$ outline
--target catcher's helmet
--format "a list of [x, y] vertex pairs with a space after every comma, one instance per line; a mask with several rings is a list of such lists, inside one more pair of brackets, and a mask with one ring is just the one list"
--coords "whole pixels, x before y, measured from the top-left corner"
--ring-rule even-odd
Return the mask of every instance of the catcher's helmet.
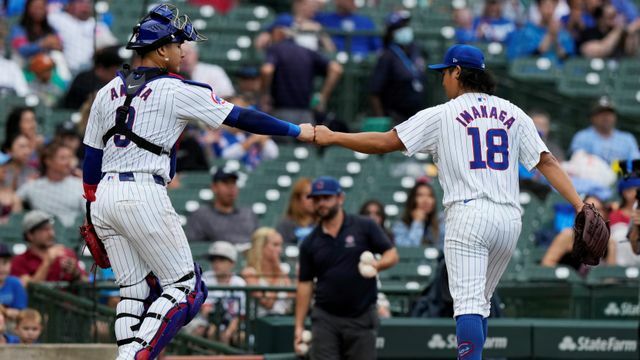
[[197, 32], [187, 15], [180, 15], [178, 9], [174, 5], [168, 4], [161, 4], [152, 9], [133, 29], [133, 33], [127, 44], [126, 48], [141, 51], [146, 51], [154, 49], [166, 44], [174, 42], [195, 41], [203, 41], [207, 38]]

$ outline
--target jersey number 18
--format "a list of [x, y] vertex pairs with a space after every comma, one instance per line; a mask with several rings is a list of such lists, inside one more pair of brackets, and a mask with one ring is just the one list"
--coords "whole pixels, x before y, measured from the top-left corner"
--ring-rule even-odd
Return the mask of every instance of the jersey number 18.
[[[473, 158], [470, 162], [470, 169], [484, 169], [488, 167], [494, 170], [505, 170], [509, 167], [508, 150], [509, 152], [508, 135], [506, 130], [497, 128], [487, 130], [486, 135], [486, 161], [483, 160], [482, 148], [483, 149], [479, 128], [475, 127], [470, 127], [466, 130], [472, 140]], [[497, 155], [501, 154], [497, 159]]]

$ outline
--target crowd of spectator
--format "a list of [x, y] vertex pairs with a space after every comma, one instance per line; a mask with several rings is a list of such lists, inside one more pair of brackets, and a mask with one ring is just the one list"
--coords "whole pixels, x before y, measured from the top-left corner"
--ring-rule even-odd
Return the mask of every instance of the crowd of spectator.
[[[0, 341], [33, 343], [42, 329], [42, 316], [27, 308], [26, 287], [30, 282], [59, 281], [87, 282], [89, 278], [74, 249], [57, 243], [64, 234], [56, 232], [55, 222], [68, 229], [82, 222], [86, 211], [81, 185], [82, 135], [94, 93], [112, 79], [123, 63], [120, 41], [112, 35], [105, 17], [94, 19], [90, 0], [25, 0], [7, 2], [6, 13], [20, 18], [11, 28], [0, 17], [0, 49], [11, 48], [11, 57], [0, 56], [0, 94], [35, 95], [42, 105], [82, 112], [81, 124], [63, 123], [54, 134], [43, 134], [35, 107], [17, 107], [7, 114], [0, 156], [0, 228], [14, 214], [23, 213], [24, 253], [17, 254], [0, 242]], [[367, 92], [371, 100], [370, 115], [391, 117], [398, 124], [427, 106], [426, 54], [416, 33], [416, 25], [411, 13], [400, 9], [387, 15], [379, 37], [373, 21], [359, 11], [354, 0], [334, 0], [335, 10], [324, 12], [318, 0], [293, 0], [291, 12], [280, 14], [254, 38], [255, 48], [265, 56], [264, 64], [251, 63], [228, 75], [222, 67], [201, 61], [196, 44], [183, 44], [184, 57], [181, 72], [185, 78], [212, 85], [217, 95], [243, 107], [257, 108], [293, 122], [316, 122], [327, 110], [344, 70], [334, 55], [347, 52], [353, 59], [376, 59]], [[474, 2], [454, 9], [455, 39], [462, 43], [497, 42], [505, 45], [508, 57], [543, 56], [559, 62], [571, 56], [620, 58], [637, 55], [640, 17], [630, 0], [535, 0], [530, 9], [523, 9], [520, 1], [490, 0]], [[250, 208], [239, 206], [239, 173], [222, 167], [212, 175], [211, 190], [214, 196], [209, 204], [203, 204], [186, 219], [185, 233], [191, 243], [211, 243], [208, 253], [210, 264], [203, 277], [210, 286], [292, 286], [298, 269], [283, 261], [286, 247], [297, 248], [319, 223], [311, 198], [311, 179], [300, 177], [291, 186], [289, 202], [280, 221], [261, 228], [259, 218]], [[239, 160], [247, 172], [280, 155], [278, 139], [227, 128], [206, 131], [190, 123], [180, 140], [178, 171], [208, 170], [211, 159]], [[437, 208], [437, 195], [429, 180], [419, 181], [407, 193], [407, 200], [396, 221], [387, 220], [387, 205], [373, 198], [361, 204], [360, 215], [372, 218], [396, 247], [444, 247], [444, 213]], [[637, 142], [632, 134], [616, 129], [617, 112], [611, 103], [597, 103], [586, 120], [591, 125], [576, 133], [567, 150], [553, 140], [553, 118], [543, 110], [529, 111], [542, 139], [561, 162], [582, 151], [609, 164], [619, 159], [640, 158]], [[245, 291], [217, 290], [211, 292], [197, 319], [189, 327], [193, 333], [230, 344], [243, 343], [242, 318], [247, 317]], [[634, 213], [633, 204], [638, 183], [619, 182], [615, 198], [586, 197], [609, 217], [613, 236], [604, 263], [623, 266], [640, 265], [640, 258], [633, 256], [624, 239]], [[570, 228], [557, 229], [540, 264], [547, 266], [567, 265], [581, 272], [586, 271], [570, 257], [573, 239]], [[292, 314], [293, 299], [288, 292], [257, 291], [248, 295], [257, 298], [257, 316]], [[597, 193], [601, 184], [583, 181], [585, 193]], [[237, 4], [237, 0], [216, 9], [223, 13]], [[523, 178], [541, 181], [539, 175], [520, 173]], [[346, 36], [335, 31], [358, 31], [357, 36]], [[179, 176], [170, 186], [179, 187]], [[8, 323], [15, 335], [6, 333]], [[106, 272], [98, 278], [110, 279]]]
[[612, 58], [631, 57], [637, 55], [640, 38], [640, 18], [635, 4], [629, 0], [536, 0], [527, 13], [519, 1], [495, 0], [487, 0], [477, 8], [462, 6], [454, 10], [453, 19], [456, 26], [455, 33], [455, 40], [462, 43], [491, 42], [503, 43], [506, 47], [508, 58], [512, 59], [529, 56], [542, 56], [559, 63], [571, 56], [581, 56], [589, 58]]

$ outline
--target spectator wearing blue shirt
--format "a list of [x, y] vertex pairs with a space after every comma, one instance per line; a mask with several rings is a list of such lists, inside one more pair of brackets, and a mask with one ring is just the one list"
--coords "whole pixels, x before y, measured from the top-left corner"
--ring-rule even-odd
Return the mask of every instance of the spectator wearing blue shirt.
[[10, 274], [12, 254], [9, 248], [6, 244], [0, 243], [0, 305], [5, 306], [5, 316], [11, 320], [15, 320], [21, 310], [27, 307], [27, 294], [19, 279], [16, 277], [8, 275]]
[[292, 37], [291, 26], [293, 19], [280, 17], [269, 27], [273, 44], [267, 49], [266, 60], [261, 69], [263, 83], [261, 107], [263, 111], [270, 112], [275, 116], [297, 123], [310, 123], [314, 122], [313, 114], [310, 108], [311, 101], [314, 90], [314, 83], [316, 76], [324, 76], [325, 80], [320, 91], [318, 102], [315, 110], [322, 112], [326, 109], [326, 105], [342, 73], [342, 66], [335, 61], [331, 61], [319, 53], [308, 49], [296, 44]]
[[590, 154], [598, 156], [611, 164], [614, 160], [635, 159], [640, 158], [640, 153], [635, 137], [630, 133], [615, 129], [617, 118], [616, 112], [612, 105], [606, 102], [601, 102], [593, 108], [590, 117], [593, 125], [576, 133], [573, 138], [571, 143], [570, 150], [572, 153], [579, 150], [583, 150]]
[[456, 43], [462, 44], [466, 44], [473, 43], [478, 41], [474, 27], [474, 22], [473, 15], [470, 9], [466, 7], [462, 7], [454, 9], [453, 14], [453, 21], [455, 25], [455, 35]]
[[[336, 11], [331, 13], [321, 13], [315, 16], [315, 20], [321, 24], [325, 29], [342, 31], [346, 32], [359, 31], [376, 31], [375, 25], [371, 19], [362, 15], [356, 14], [357, 7], [354, 0], [336, 0], [335, 5]], [[337, 50], [351, 53], [352, 55], [364, 57], [381, 49], [381, 41], [379, 37], [375, 35], [358, 35], [354, 36], [340, 35], [332, 35], [332, 39]]]
[[521, 57], [534, 56], [545, 57], [555, 62], [560, 62], [566, 58], [576, 53], [574, 40], [568, 32], [562, 28], [561, 24], [558, 20], [554, 19], [554, 12], [559, 0], [536, 0], [540, 13], [541, 19], [539, 25], [529, 23], [519, 30], [513, 33], [508, 42], [507, 54], [509, 59], [513, 59]]
[[0, 345], [9, 344], [19, 344], [21, 340], [17, 336], [7, 333], [6, 324], [6, 318], [5, 316], [6, 310], [4, 306], [0, 305]]
[[490, 42], [498, 42], [502, 43], [507, 41], [507, 39], [512, 32], [516, 30], [516, 26], [514, 22], [508, 19], [503, 16], [503, 0], [487, 0], [483, 11], [483, 15], [474, 20], [473, 28], [479, 41]]
[[410, 25], [411, 16], [408, 11], [398, 11], [390, 15], [387, 20], [387, 27], [384, 38], [384, 50], [378, 60], [373, 72], [370, 89], [372, 106], [375, 116], [388, 116], [393, 118], [395, 123], [399, 123], [409, 118], [426, 107], [426, 96], [427, 78], [424, 70], [426, 61], [418, 46], [415, 42], [413, 30]]
[[[297, 44], [314, 51], [322, 50], [327, 53], [331, 53], [335, 52], [335, 47], [332, 40], [322, 27], [322, 25], [315, 19], [320, 3], [316, 0], [292, 0], [292, 12], [279, 14], [277, 18], [282, 18], [293, 17], [293, 23], [291, 27], [293, 31], [293, 37]], [[271, 41], [271, 34], [267, 31], [263, 31], [255, 39], [254, 44], [259, 50], [267, 47]]]
[[595, 20], [587, 7], [583, 4], [583, 0], [568, 0], [567, 3], [569, 7], [569, 13], [562, 16], [560, 21], [565, 29], [571, 34], [574, 39], [579, 39], [580, 33], [587, 29], [595, 26]]
[[619, 14], [623, 15], [626, 24], [631, 24], [635, 22], [640, 21], [640, 19], [636, 5], [630, 0], [610, 0], [609, 3], [613, 5], [616, 9]]
[[248, 170], [253, 170], [264, 160], [272, 160], [277, 158], [279, 154], [279, 150], [277, 144], [268, 136], [248, 133], [234, 128], [223, 128], [221, 132], [219, 141], [213, 144], [213, 150], [217, 158], [238, 160], [242, 162]]

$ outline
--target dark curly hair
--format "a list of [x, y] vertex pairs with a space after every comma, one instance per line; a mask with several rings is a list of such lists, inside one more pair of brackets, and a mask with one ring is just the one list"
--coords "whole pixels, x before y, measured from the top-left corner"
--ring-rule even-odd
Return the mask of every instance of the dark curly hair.
[[[461, 66], [461, 71], [458, 79], [463, 89], [470, 91], [485, 93], [491, 95], [495, 94], [497, 84], [493, 76], [489, 71], [462, 67]], [[452, 67], [445, 70], [451, 73], [456, 67]]]

